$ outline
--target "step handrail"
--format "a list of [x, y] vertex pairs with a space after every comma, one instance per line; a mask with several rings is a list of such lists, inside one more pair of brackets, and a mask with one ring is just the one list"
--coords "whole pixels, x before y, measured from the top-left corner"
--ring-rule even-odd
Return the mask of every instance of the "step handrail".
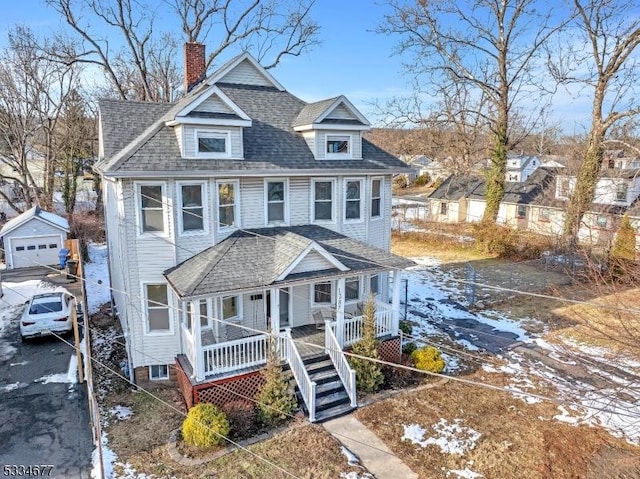
[[325, 349], [329, 356], [345, 388], [350, 399], [350, 405], [355, 408], [357, 405], [356, 378], [356, 374], [355, 370], [351, 368], [342, 350], [334, 333], [329, 325], [328, 320], [325, 329]]
[[285, 357], [290, 367], [303, 399], [308, 409], [310, 422], [316, 422], [316, 417], [315, 413], [316, 407], [316, 397], [317, 383], [311, 380], [301, 357], [296, 347], [292, 337], [290, 328], [285, 328], [284, 335]]

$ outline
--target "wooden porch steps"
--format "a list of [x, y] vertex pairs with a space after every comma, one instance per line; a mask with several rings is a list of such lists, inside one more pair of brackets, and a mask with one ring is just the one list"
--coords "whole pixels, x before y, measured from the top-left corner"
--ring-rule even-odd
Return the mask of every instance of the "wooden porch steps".
[[[327, 354], [308, 358], [303, 361], [311, 380], [317, 383], [316, 394], [316, 422], [321, 422], [347, 414], [355, 409], [350, 404], [350, 400], [348, 394], [337, 373], [328, 355]], [[307, 414], [305, 405], [296, 388], [296, 392], [300, 403]]]

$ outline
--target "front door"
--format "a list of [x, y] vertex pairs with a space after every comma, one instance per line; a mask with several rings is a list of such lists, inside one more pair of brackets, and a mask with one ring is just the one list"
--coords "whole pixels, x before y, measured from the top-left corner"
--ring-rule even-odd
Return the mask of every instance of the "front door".
[[290, 302], [289, 288], [280, 288], [279, 291], [279, 313], [280, 329], [282, 329], [290, 326], [289, 308]]

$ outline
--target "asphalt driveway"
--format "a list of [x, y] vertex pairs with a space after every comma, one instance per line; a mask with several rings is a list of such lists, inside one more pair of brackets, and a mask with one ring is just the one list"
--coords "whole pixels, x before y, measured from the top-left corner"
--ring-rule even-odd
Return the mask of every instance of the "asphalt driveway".
[[[14, 307], [16, 318], [0, 334], [4, 352], [0, 360], [0, 474], [6, 474], [5, 466], [18, 465], [52, 465], [51, 474], [45, 473], [44, 477], [69, 478], [90, 478], [92, 445], [85, 384], [78, 384], [64, 379], [68, 372], [73, 348], [56, 338], [41, 338], [24, 343], [19, 338], [18, 318], [21, 313], [21, 307]], [[30, 269], [22, 277], [17, 271], [10, 274], [11, 282], [37, 278], [37, 273]], [[60, 278], [50, 278], [54, 282], [59, 284]], [[7, 275], [3, 274], [3, 282], [8, 280]], [[72, 336], [66, 339], [73, 343]]]

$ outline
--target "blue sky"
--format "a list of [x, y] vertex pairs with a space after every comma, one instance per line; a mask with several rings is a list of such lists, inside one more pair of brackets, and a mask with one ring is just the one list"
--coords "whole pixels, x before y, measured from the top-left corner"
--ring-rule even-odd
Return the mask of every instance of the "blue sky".
[[[321, 44], [298, 57], [287, 57], [271, 73], [290, 91], [306, 101], [312, 101], [344, 94], [370, 119], [374, 121], [372, 104], [376, 99], [382, 103], [393, 96], [403, 96], [410, 93], [408, 82], [402, 71], [402, 59], [393, 53], [397, 38], [374, 33], [387, 8], [384, 1], [364, 0], [317, 0], [312, 15], [321, 26], [320, 37]], [[2, 15], [0, 19], [0, 47], [6, 43], [6, 30], [14, 24], [23, 24], [42, 34], [52, 33], [66, 26], [45, 4], [43, 0], [22, 0], [15, 2], [4, 2]], [[588, 121], [588, 97], [584, 95], [571, 95], [562, 90], [554, 100], [554, 110], [551, 116], [552, 121], [560, 122], [567, 133], [582, 131]], [[162, 26], [170, 28], [171, 21], [166, 19]], [[238, 53], [233, 51], [228, 56]]]

